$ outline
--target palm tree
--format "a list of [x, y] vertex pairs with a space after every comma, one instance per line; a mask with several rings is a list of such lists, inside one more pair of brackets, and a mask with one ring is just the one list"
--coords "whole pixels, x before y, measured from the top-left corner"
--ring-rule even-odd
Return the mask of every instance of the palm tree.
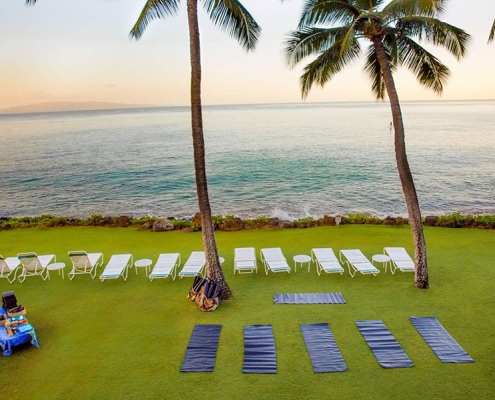
[[[191, 116], [195, 171], [198, 200], [201, 217], [203, 244], [205, 250], [207, 265], [207, 274], [211, 278], [222, 285], [221, 300], [227, 300], [233, 296], [231, 289], [226, 281], [220, 264], [211, 216], [211, 210], [208, 193], [205, 163], [205, 151], [203, 129], [201, 95], [201, 73], [200, 40], [197, 9], [198, 0], [187, 0], [187, 6], [190, 41], [191, 85]], [[260, 34], [261, 30], [254, 19], [238, 0], [202, 0], [205, 9], [214, 24], [227, 31], [229, 35], [235, 38], [246, 51], [254, 50]], [[162, 18], [176, 14], [181, 0], [148, 0], [130, 34], [131, 38], [140, 39], [150, 21], [156, 18]], [[27, 6], [36, 4], [36, 0], [24, 0]]]
[[[226, 281], [220, 264], [211, 216], [211, 210], [208, 193], [205, 163], [205, 147], [204, 143], [201, 96], [201, 73], [200, 40], [198, 21], [198, 0], [187, 0], [187, 7], [190, 42], [191, 84], [191, 115], [195, 173], [198, 200], [201, 217], [203, 244], [206, 256], [208, 276], [221, 284], [223, 291], [220, 299], [225, 300], [233, 297], [231, 290]], [[201, 0], [206, 11], [213, 23], [226, 31], [231, 36], [235, 38], [245, 50], [253, 50], [257, 42], [261, 29], [253, 18], [238, 0]], [[156, 18], [162, 18], [176, 14], [181, 0], [148, 0], [130, 33], [131, 38], [139, 39], [143, 34], [149, 22]]]
[[393, 74], [399, 66], [406, 66], [416, 77], [420, 84], [440, 95], [450, 73], [449, 69], [413, 39], [443, 47], [459, 60], [465, 55], [470, 36], [464, 31], [438, 19], [447, 0], [393, 0], [386, 5], [384, 0], [306, 0], [297, 31], [290, 32], [285, 51], [287, 63], [293, 67], [306, 56], [317, 55], [315, 59], [306, 66], [300, 80], [303, 99], [307, 96], [313, 84], [323, 86], [336, 74], [360, 56], [362, 44], [368, 42], [364, 69], [372, 82], [372, 91], [375, 97], [382, 100], [388, 95], [393, 119], [396, 161], [408, 212], [415, 249], [415, 285], [420, 288], [428, 288], [427, 252], [417, 194], [407, 158], [404, 127], [399, 100], [394, 81]]
[[492, 25], [488, 41], [488, 43], [491, 43], [493, 40], [495, 36], [495, 21], [494, 19], [493, 25]]

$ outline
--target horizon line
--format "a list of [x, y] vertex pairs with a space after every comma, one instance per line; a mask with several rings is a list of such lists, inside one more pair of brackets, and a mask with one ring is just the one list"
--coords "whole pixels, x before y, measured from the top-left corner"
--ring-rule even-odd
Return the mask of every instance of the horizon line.
[[[169, 108], [188, 108], [191, 104], [170, 105], [119, 103], [96, 101], [62, 101], [60, 102], [50, 102], [34, 103], [4, 108], [0, 110], [0, 116], [24, 115], [31, 114], [66, 113], [70, 112], [107, 111], [129, 110], [136, 109]], [[289, 102], [277, 102], [245, 103], [217, 103], [203, 104], [202, 107], [256, 106], [287, 105], [300, 105], [309, 104], [313, 105], [322, 104], [339, 104], [362, 103], [389, 103], [389, 100], [343, 100], [339, 101], [311, 101]], [[72, 105], [79, 104], [89, 104], [87, 103], [115, 105], [117, 107], [101, 108], [88, 108], [60, 110], [30, 111], [14, 111], [14, 109], [24, 107], [45, 105], [52, 104], [68, 104]], [[486, 99], [448, 99], [409, 100], [401, 100], [401, 103], [444, 103], [467, 102], [494, 102], [495, 98], [488, 98]]]

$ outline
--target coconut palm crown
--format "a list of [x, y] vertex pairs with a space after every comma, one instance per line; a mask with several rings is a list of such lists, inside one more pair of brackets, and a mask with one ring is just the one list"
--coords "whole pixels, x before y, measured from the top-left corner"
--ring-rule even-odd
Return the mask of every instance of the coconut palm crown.
[[290, 33], [286, 43], [285, 53], [288, 66], [293, 67], [306, 57], [315, 57], [304, 69], [300, 81], [302, 96], [306, 97], [314, 84], [322, 87], [347, 66], [359, 59], [366, 45], [364, 70], [371, 80], [371, 89], [376, 99], [384, 99], [387, 93], [390, 101], [395, 135], [395, 152], [399, 175], [407, 207], [415, 248], [415, 285], [421, 288], [429, 288], [427, 265], [426, 248], [418, 199], [406, 152], [404, 128], [400, 105], [392, 73], [400, 66], [405, 66], [414, 74], [420, 84], [440, 95], [450, 73], [449, 69], [418, 42], [444, 47], [458, 60], [465, 56], [470, 36], [464, 31], [438, 19], [448, 0], [393, 0], [389, 2], [382, 0], [306, 0], [297, 30]]
[[[238, 0], [198, 0], [202, 4], [210, 19], [215, 25], [226, 31], [229, 35], [237, 40], [245, 50], [254, 50], [261, 32], [260, 28], [254, 19]], [[151, 20], [177, 14], [181, 0], [148, 0], [145, 5], [138, 19], [130, 33], [131, 37], [139, 40]]]
[[[380, 42], [383, 46], [392, 70], [404, 65], [415, 74], [419, 83], [441, 95], [450, 72], [446, 66], [413, 39], [445, 48], [459, 60], [466, 55], [466, 51], [470, 36], [465, 32], [436, 18], [443, 11], [443, 7], [447, 0], [394, 0], [382, 8], [385, 1], [381, 0], [307, 0], [303, 12], [297, 31], [291, 32], [285, 51], [287, 63], [292, 67], [306, 57], [317, 54], [317, 58], [305, 67], [300, 81], [303, 97], [307, 96], [313, 84], [323, 86], [336, 74], [360, 57], [365, 38], [369, 43], [366, 52], [365, 71], [372, 81], [372, 91], [377, 99], [385, 99], [385, 83], [379, 66], [375, 42]], [[338, 27], [332, 26], [341, 23]]]
[[[217, 26], [224, 30], [232, 37], [236, 39], [245, 50], [253, 50], [257, 42], [261, 29], [253, 18], [238, 0], [185, 0], [187, 4], [187, 9], [190, 45], [191, 79], [191, 123], [193, 144], [196, 187], [201, 218], [202, 235], [208, 276], [220, 284], [222, 288], [221, 300], [226, 300], [232, 297], [232, 292], [226, 281], [220, 264], [212, 220], [207, 182], [205, 148], [203, 129], [201, 92], [201, 62], [200, 39], [198, 19], [198, 1], [202, 4], [211, 21]], [[174, 15], [178, 12], [180, 0], [147, 0], [130, 34], [132, 38], [139, 39], [143, 34], [151, 20]]]

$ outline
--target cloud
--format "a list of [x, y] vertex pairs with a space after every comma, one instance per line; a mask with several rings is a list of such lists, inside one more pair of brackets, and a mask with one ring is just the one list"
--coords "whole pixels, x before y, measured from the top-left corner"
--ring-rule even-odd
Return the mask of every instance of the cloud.
[[117, 85], [115, 84], [108, 84], [104, 86], [106, 87], [105, 88], [109, 89], [117, 87]]

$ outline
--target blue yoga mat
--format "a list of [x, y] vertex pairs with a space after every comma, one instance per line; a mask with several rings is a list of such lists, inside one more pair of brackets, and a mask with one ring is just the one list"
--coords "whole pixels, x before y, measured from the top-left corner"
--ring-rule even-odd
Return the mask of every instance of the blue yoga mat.
[[445, 329], [435, 317], [431, 316], [429, 317], [409, 317], [412, 323], [442, 363], [472, 363], [474, 361]]
[[333, 293], [330, 292], [326, 293], [301, 293], [279, 294], [274, 294], [274, 303], [277, 304], [346, 304], [345, 300], [343, 297], [342, 293], [338, 292]]
[[244, 326], [244, 356], [243, 373], [262, 374], [277, 374], [277, 367], [276, 352], [272, 326], [270, 325], [253, 325], [253, 326]]
[[379, 364], [384, 368], [402, 368], [414, 366], [413, 364], [400, 345], [385, 325], [382, 320], [370, 320], [366, 321], [356, 321], [356, 324], [373, 353]]
[[213, 372], [218, 347], [220, 332], [223, 325], [206, 324], [198, 324], [194, 327], [181, 368], [181, 372]]
[[330, 329], [328, 323], [316, 323], [314, 324], [300, 324], [303, 335], [313, 368], [315, 373], [338, 372], [342, 372], [347, 370], [347, 367]]

